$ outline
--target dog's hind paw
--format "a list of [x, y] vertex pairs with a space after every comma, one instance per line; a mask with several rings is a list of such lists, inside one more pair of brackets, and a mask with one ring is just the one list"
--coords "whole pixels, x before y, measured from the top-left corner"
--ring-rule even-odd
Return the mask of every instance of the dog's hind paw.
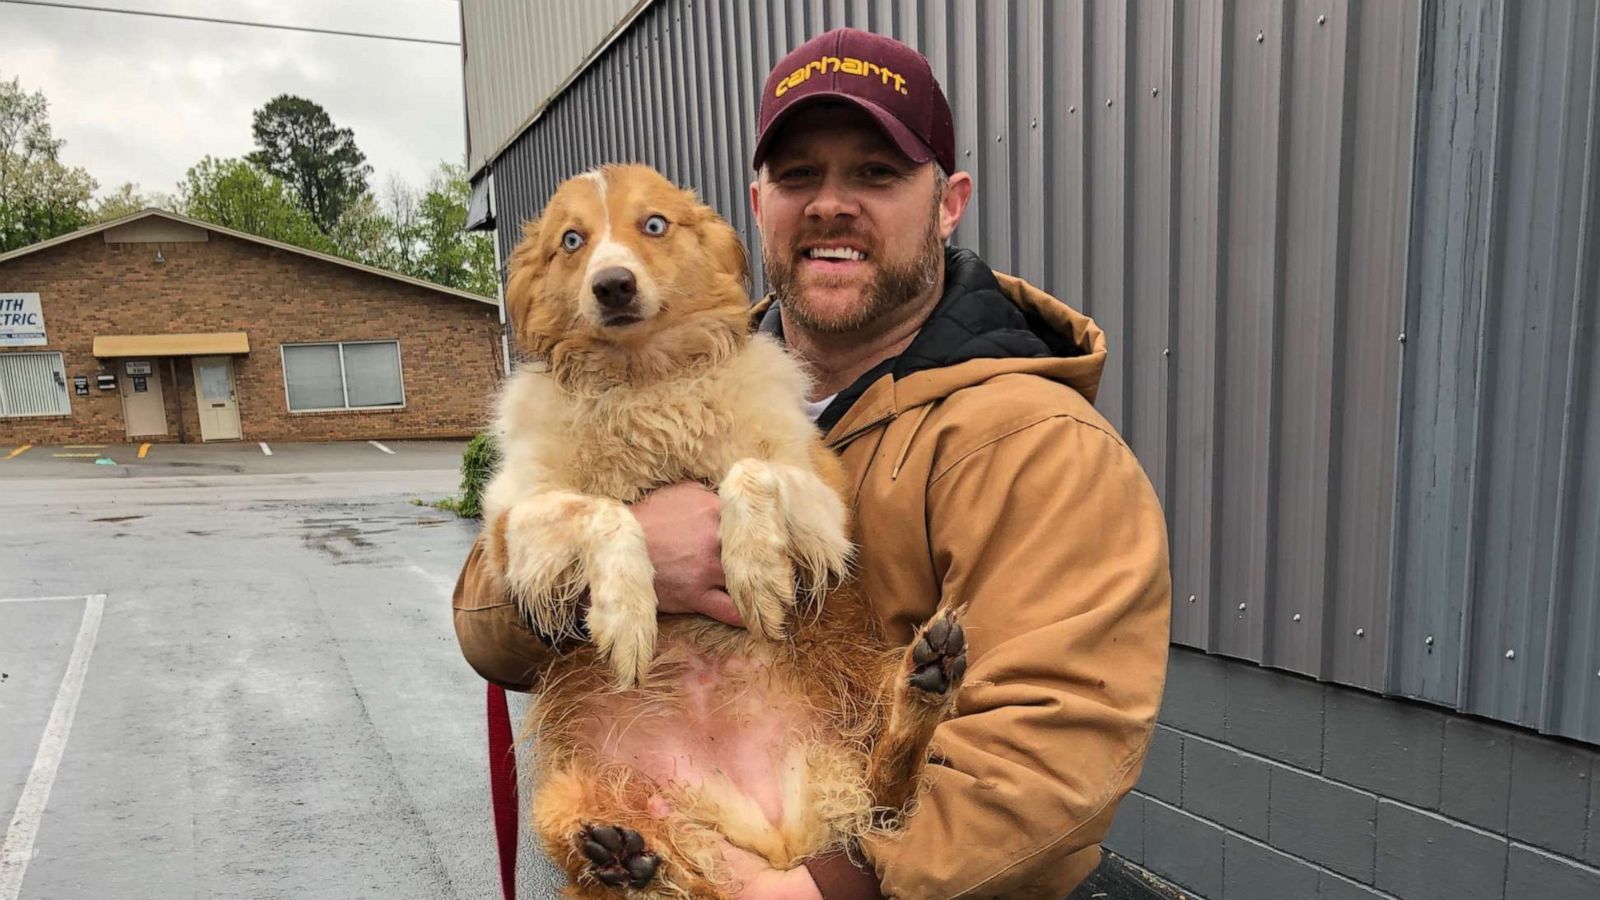
[[951, 612], [947, 610], [928, 623], [915, 639], [911, 648], [911, 670], [907, 678], [911, 688], [928, 696], [930, 700], [941, 701], [961, 685], [967, 666], [966, 645], [964, 631]]
[[589, 863], [588, 872], [600, 883], [612, 888], [643, 890], [655, 877], [660, 865], [659, 857], [647, 849], [642, 836], [637, 831], [620, 826], [585, 824], [575, 837], [578, 847]]

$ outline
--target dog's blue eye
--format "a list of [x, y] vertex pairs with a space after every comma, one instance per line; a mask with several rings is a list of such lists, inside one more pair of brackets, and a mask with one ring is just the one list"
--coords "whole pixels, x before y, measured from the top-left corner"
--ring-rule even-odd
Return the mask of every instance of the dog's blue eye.
[[644, 224], [644, 230], [646, 234], [654, 236], [660, 236], [667, 230], [668, 222], [663, 216], [656, 214], [647, 218]]
[[584, 236], [575, 230], [569, 230], [564, 233], [562, 240], [563, 247], [566, 251], [571, 252], [580, 248], [584, 243]]

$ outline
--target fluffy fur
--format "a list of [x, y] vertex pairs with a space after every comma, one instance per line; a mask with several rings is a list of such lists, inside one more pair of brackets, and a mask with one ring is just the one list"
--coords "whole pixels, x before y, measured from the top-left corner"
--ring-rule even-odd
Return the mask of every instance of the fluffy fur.
[[[948, 712], [966, 662], [951, 670], [956, 648], [932, 663], [945, 666], [950, 686], [935, 693], [913, 686], [909, 675], [933, 658], [922, 635], [912, 649], [889, 647], [848, 575], [851, 553], [843, 471], [802, 411], [807, 376], [776, 342], [749, 333], [746, 256], [734, 230], [693, 197], [644, 166], [609, 166], [562, 184], [511, 257], [507, 301], [520, 346], [542, 362], [519, 370], [504, 389], [495, 423], [503, 460], [484, 501], [489, 559], [534, 626], [571, 647], [546, 672], [526, 727], [538, 739], [534, 821], [548, 851], [573, 877], [573, 896], [722, 896], [731, 888], [712, 847], [720, 834], [784, 867], [881, 826], [912, 798], [934, 725]], [[660, 627], [643, 531], [625, 505], [660, 486], [685, 480], [715, 487], [721, 500], [721, 541], [727, 589], [750, 628], [736, 629], [698, 617], [672, 617]], [[598, 823], [636, 832], [632, 859], [652, 871], [643, 885], [606, 886], [585, 831]], [[637, 293], [624, 308], [602, 302], [593, 289], [598, 276], [628, 270]], [[588, 641], [580, 640], [579, 611], [586, 597]]]

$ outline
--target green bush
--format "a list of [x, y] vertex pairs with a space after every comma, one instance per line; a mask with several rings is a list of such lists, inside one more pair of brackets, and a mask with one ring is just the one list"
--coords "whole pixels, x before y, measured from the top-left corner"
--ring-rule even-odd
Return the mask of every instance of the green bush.
[[481, 500], [483, 490], [498, 467], [500, 460], [498, 449], [488, 433], [476, 435], [468, 444], [462, 462], [461, 496], [454, 511], [464, 517], [478, 518], [482, 517]]

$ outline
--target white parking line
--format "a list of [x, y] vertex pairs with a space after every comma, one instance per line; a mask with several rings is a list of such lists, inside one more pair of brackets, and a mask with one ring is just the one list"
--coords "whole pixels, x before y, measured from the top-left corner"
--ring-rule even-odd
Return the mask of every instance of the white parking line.
[[265, 456], [269, 456], [273, 455], [271, 450], [266, 442], [259, 442], [258, 444], [262, 452]]
[[103, 614], [105, 594], [85, 596], [86, 604], [77, 639], [30, 772], [0, 848], [0, 900], [17, 900], [25, 873], [33, 854], [33, 846], [70, 731]]
[[85, 599], [85, 595], [64, 595], [60, 596], [28, 597], [0, 598], [0, 603], [12, 603], [75, 600], [81, 600]]
[[374, 441], [367, 442], [379, 450], [387, 454], [393, 455], [395, 452], [381, 443]]

